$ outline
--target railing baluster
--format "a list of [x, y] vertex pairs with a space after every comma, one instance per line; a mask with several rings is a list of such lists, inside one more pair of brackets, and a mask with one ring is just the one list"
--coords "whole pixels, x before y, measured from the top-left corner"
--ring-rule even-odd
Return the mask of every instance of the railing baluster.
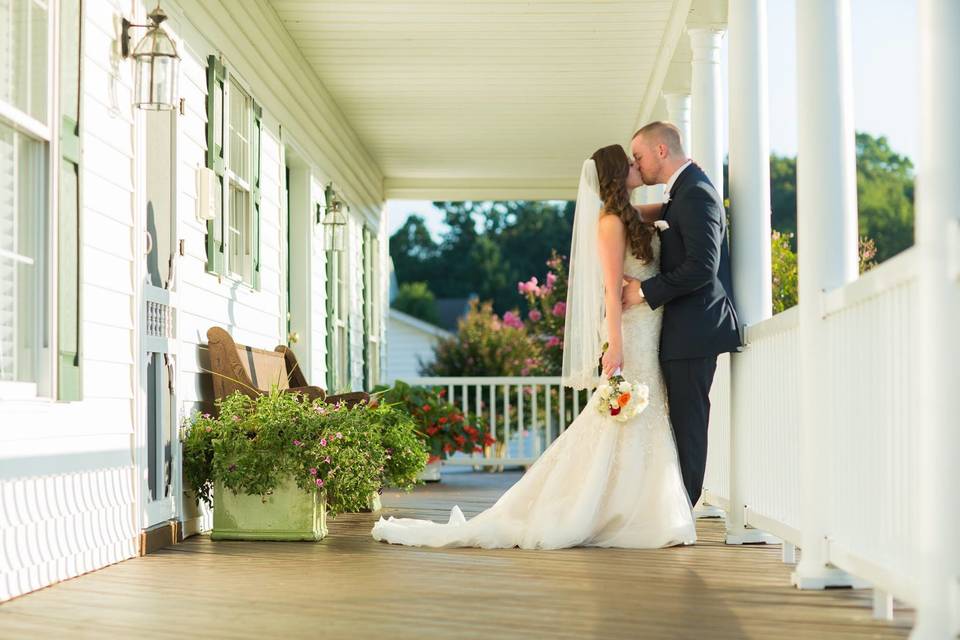
[[503, 442], [504, 446], [503, 458], [509, 458], [510, 428], [511, 424], [510, 413], [509, 385], [505, 384], [503, 385], [504, 403], [504, 438]]
[[552, 386], [548, 383], [545, 387], [546, 396], [545, 401], [546, 408], [545, 413], [546, 422], [545, 420], [544, 446], [548, 446], [552, 443], [551, 416]]
[[567, 425], [566, 418], [566, 387], [561, 383], [559, 386], [559, 418], [557, 432], [558, 436], [565, 431]]
[[531, 412], [531, 421], [532, 425], [531, 430], [531, 435], [533, 436], [532, 457], [536, 458], [540, 455], [541, 451], [537, 420], [538, 416], [538, 404], [537, 400], [538, 392], [538, 385], [534, 384], [532, 387], [533, 391], [532, 395]]
[[518, 403], [518, 425], [517, 448], [517, 457], [523, 457], [525, 449], [525, 439], [524, 432], [529, 433], [525, 418], [524, 407], [524, 385], [517, 385]]

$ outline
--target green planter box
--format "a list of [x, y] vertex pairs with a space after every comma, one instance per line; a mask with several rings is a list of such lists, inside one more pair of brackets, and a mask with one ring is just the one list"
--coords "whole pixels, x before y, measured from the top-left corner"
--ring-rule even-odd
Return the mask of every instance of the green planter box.
[[290, 478], [286, 483], [278, 487], [264, 500], [258, 495], [237, 494], [223, 487], [219, 482], [215, 483], [214, 492], [213, 527], [211, 538], [215, 540], [274, 540], [278, 541], [319, 540], [327, 536], [326, 515], [326, 506], [322, 495], [316, 491], [308, 493], [298, 487]]

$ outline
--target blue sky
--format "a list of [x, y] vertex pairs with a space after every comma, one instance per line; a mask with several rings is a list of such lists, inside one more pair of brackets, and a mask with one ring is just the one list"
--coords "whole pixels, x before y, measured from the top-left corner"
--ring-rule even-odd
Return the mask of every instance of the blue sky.
[[[851, 0], [855, 128], [859, 130], [887, 137], [893, 149], [917, 161], [919, 129], [919, 56], [916, 0]], [[803, 0], [768, 0], [768, 20], [770, 141], [772, 153], [795, 156], [797, 143], [796, 114], [795, 2]], [[444, 227], [441, 214], [427, 201], [390, 201], [388, 205], [389, 234], [399, 228], [410, 213], [422, 214], [434, 236], [438, 237]], [[725, 42], [722, 71], [726, 87], [726, 46]]]

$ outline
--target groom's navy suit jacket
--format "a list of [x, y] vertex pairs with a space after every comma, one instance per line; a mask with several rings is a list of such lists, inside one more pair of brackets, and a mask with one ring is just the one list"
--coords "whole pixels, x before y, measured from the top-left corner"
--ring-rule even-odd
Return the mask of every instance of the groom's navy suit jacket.
[[723, 202], [706, 174], [695, 164], [691, 164], [680, 173], [671, 189], [669, 202], [664, 205], [663, 216], [669, 227], [661, 232], [661, 274], [640, 283], [643, 294], [652, 309], [665, 305], [661, 337], [660, 360], [676, 360], [706, 357], [738, 350], [742, 343], [738, 319], [734, 306], [728, 241]]

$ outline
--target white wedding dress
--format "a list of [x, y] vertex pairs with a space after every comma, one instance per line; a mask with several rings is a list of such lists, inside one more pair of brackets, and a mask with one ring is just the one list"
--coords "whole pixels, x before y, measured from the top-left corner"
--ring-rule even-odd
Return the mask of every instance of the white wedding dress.
[[[649, 385], [649, 406], [640, 415], [626, 422], [618, 422], [598, 414], [595, 394], [591, 402], [518, 481], [490, 508], [467, 521], [458, 506], [454, 506], [447, 524], [415, 519], [380, 518], [371, 532], [375, 540], [414, 546], [549, 549], [583, 546], [631, 548], [654, 548], [695, 542], [696, 534], [690, 503], [681, 478], [673, 434], [667, 412], [667, 398], [659, 367], [658, 350], [663, 308], [653, 311], [645, 304], [630, 308], [622, 315], [624, 378]], [[623, 273], [642, 279], [656, 275], [659, 255], [646, 265], [627, 253]], [[659, 242], [654, 237], [654, 251], [659, 254]]]

